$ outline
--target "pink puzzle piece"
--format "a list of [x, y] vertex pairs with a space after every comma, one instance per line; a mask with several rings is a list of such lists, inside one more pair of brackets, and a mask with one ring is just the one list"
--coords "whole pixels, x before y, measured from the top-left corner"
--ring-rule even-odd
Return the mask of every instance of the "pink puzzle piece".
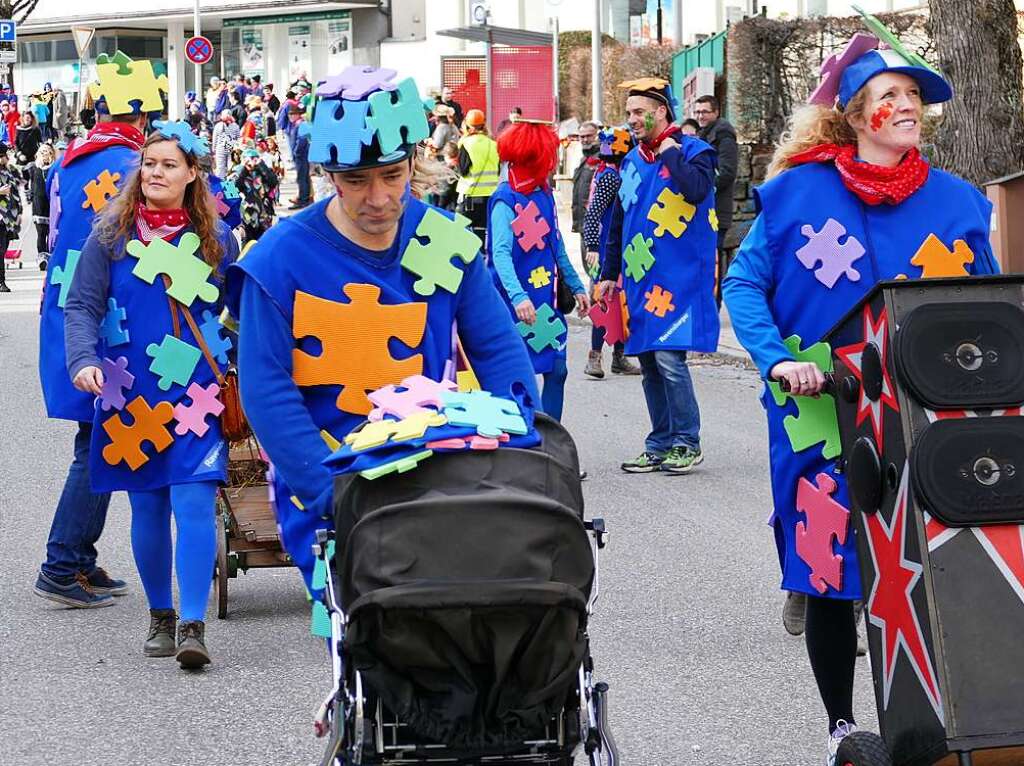
[[378, 421], [389, 415], [401, 419], [426, 410], [427, 405], [439, 410], [442, 405], [441, 393], [445, 391], [456, 391], [458, 387], [454, 382], [446, 380], [438, 382], [422, 375], [415, 375], [403, 379], [400, 386], [387, 385], [368, 395], [368, 399], [376, 406], [368, 415], [369, 421]]
[[115, 361], [105, 357], [100, 364], [104, 379], [99, 399], [102, 410], [108, 411], [112, 408], [118, 410], [123, 409], [126, 403], [124, 392], [132, 387], [135, 377], [127, 371], [128, 361], [126, 357], [122, 356]]
[[535, 201], [531, 200], [525, 207], [519, 204], [515, 204], [516, 217], [513, 221], [511, 227], [514, 234], [518, 239], [520, 247], [525, 251], [529, 252], [535, 248], [544, 249], [546, 244], [544, 238], [550, 231], [550, 225], [541, 215]]
[[209, 424], [205, 420], [207, 415], [219, 416], [224, 410], [224, 405], [218, 400], [219, 386], [214, 382], [205, 388], [197, 383], [192, 382], [185, 394], [192, 399], [192, 404], [188, 406], [181, 403], [174, 406], [174, 416], [177, 421], [174, 432], [181, 437], [190, 431], [199, 437], [204, 436], [209, 428]]
[[[796, 251], [796, 256], [806, 269], [815, 269], [815, 277], [830, 290], [844, 274], [853, 282], [859, 281], [861, 274], [851, 265], [865, 254], [865, 247], [852, 235], [847, 236], [847, 230], [843, 224], [829, 217], [820, 232], [814, 230], [813, 226], [804, 224], [801, 228], [801, 232], [809, 241]], [[840, 238], [845, 236], [845, 240], [840, 243]], [[820, 262], [820, 267], [814, 268]]]
[[841, 52], [832, 55], [822, 63], [820, 70], [820, 83], [808, 98], [808, 103], [821, 105], [830, 107], [834, 105], [838, 94], [842, 74], [845, 69], [867, 52], [877, 49], [880, 41], [872, 35], [864, 33], [856, 33]]
[[833, 539], [841, 545], [845, 544], [848, 532], [850, 512], [830, 496], [838, 489], [835, 480], [827, 474], [819, 473], [816, 478], [817, 486], [803, 478], [798, 481], [796, 507], [806, 515], [806, 523], [802, 521], [796, 524], [796, 554], [812, 569], [809, 578], [810, 584], [820, 593], [824, 594], [830, 586], [840, 592], [843, 586], [843, 556], [833, 553]]
[[613, 289], [610, 294], [602, 297], [601, 301], [594, 304], [589, 313], [592, 322], [595, 327], [603, 327], [605, 331], [604, 343], [611, 346], [617, 343], [624, 342], [626, 338], [622, 312], [618, 292]]
[[509, 434], [503, 434], [497, 438], [492, 438], [475, 435], [471, 437], [454, 437], [428, 443], [424, 446], [428, 449], [437, 449], [458, 450], [462, 449], [485, 450], [494, 450], [498, 448], [500, 443], [508, 442], [510, 438]]

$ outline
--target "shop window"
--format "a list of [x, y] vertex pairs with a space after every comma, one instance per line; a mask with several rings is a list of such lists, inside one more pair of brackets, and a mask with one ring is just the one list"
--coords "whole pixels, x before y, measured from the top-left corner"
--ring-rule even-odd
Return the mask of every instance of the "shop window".
[[19, 49], [19, 61], [23, 63], [28, 63], [49, 62], [53, 60], [52, 51], [52, 41], [42, 41], [22, 42], [18, 43]]
[[134, 59], [162, 59], [164, 55], [162, 38], [156, 37], [142, 37], [122, 35], [117, 36], [117, 47], [128, 56]]
[[62, 39], [54, 41], [53, 61], [74, 61], [78, 59], [78, 52], [72, 39]]

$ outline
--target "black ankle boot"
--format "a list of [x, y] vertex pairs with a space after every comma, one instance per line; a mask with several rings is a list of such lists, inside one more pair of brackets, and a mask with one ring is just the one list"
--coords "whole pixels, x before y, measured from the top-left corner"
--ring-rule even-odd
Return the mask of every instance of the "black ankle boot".
[[144, 645], [144, 654], [148, 657], [165, 657], [174, 656], [176, 651], [175, 640], [176, 612], [172, 609], [150, 609], [150, 625], [148, 635]]
[[176, 659], [183, 669], [198, 669], [212, 661], [204, 643], [205, 625], [204, 621], [182, 621], [178, 624], [177, 647]]

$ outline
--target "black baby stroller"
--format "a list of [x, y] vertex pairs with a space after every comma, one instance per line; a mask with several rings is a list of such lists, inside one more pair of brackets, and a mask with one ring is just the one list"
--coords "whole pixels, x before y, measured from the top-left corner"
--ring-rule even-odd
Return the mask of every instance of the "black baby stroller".
[[557, 422], [538, 414], [536, 426], [544, 443], [531, 450], [506, 448], [435, 455], [410, 472], [374, 481], [340, 476], [335, 487], [335, 533], [321, 533], [318, 554], [327, 560], [326, 600], [330, 614], [334, 688], [317, 713], [317, 733], [331, 738], [321, 766], [344, 764], [546, 764], [570, 766], [581, 748], [593, 766], [617, 766], [619, 759], [606, 720], [606, 684], [594, 682], [588, 635], [588, 619], [598, 594], [597, 552], [606, 542], [603, 521], [584, 522], [578, 458], [570, 436]]

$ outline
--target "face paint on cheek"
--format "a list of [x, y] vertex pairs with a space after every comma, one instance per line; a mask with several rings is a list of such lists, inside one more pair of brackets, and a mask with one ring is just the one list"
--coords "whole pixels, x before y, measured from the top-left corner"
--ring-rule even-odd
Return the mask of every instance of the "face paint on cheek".
[[895, 110], [891, 103], [884, 103], [872, 114], [870, 124], [872, 131], [877, 132], [881, 130], [885, 123]]
[[654, 119], [652, 113], [646, 113], [644, 117], [644, 126], [645, 130], [649, 131], [653, 129], [654, 125]]

